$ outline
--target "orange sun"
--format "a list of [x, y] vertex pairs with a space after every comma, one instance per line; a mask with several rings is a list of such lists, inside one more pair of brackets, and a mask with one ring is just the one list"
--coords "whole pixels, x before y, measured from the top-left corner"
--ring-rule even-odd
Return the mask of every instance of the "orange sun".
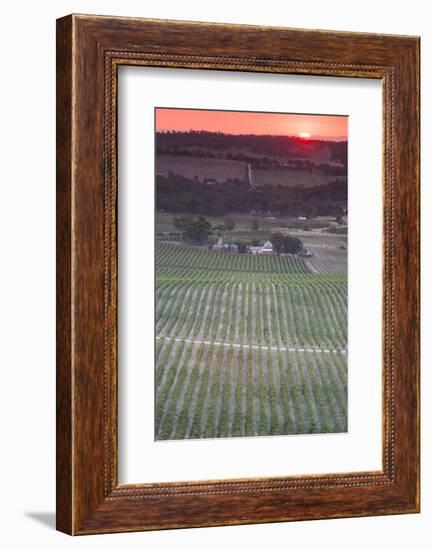
[[300, 138], [310, 138], [311, 136], [311, 134], [307, 132], [300, 132], [299, 135]]

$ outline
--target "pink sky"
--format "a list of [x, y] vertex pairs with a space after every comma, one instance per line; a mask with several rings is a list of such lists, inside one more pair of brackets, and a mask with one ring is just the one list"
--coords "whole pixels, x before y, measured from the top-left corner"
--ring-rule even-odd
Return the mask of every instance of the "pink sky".
[[178, 131], [201, 130], [236, 134], [283, 135], [298, 136], [302, 133], [310, 134], [310, 138], [335, 139], [347, 139], [347, 116], [321, 115], [284, 114], [232, 111], [212, 111], [206, 110], [184, 109], [156, 108], [156, 131], [164, 131], [173, 130]]

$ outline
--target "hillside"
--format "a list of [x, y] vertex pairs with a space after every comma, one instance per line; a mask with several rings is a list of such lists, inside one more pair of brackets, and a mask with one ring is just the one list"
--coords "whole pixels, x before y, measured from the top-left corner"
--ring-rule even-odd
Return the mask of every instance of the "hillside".
[[293, 136], [259, 135], [238, 135], [209, 132], [192, 132], [157, 132], [156, 137], [156, 154], [172, 154], [194, 156], [205, 156], [210, 155], [216, 158], [226, 158], [232, 160], [247, 160], [251, 161], [265, 157], [280, 162], [291, 159], [308, 160], [316, 164], [323, 163], [334, 163], [347, 167], [347, 141], [329, 141], [314, 139], [306, 139]]

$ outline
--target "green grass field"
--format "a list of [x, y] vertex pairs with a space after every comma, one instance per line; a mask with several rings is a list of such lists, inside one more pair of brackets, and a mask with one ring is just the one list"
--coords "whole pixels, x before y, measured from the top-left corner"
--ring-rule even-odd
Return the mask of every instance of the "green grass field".
[[241, 180], [245, 179], [247, 171], [247, 165], [245, 162], [225, 159], [215, 159], [186, 156], [164, 155], [156, 155], [156, 173], [167, 175], [169, 171], [183, 176], [192, 179], [197, 176], [201, 181], [207, 178], [214, 178], [221, 182], [229, 178], [233, 179], [237, 178]]
[[[296, 257], [260, 257], [211, 251], [156, 242], [156, 440], [171, 439], [344, 432], [347, 428], [347, 276], [344, 264], [339, 263], [339, 272], [326, 273], [324, 265], [310, 268], [306, 262]], [[317, 241], [316, 247], [332, 250], [324, 241]]]

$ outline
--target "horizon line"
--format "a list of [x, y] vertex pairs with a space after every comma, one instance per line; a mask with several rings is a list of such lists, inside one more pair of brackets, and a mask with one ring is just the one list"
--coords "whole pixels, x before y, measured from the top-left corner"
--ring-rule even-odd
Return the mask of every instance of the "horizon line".
[[293, 134], [278, 134], [266, 133], [264, 134], [248, 133], [238, 132], [240, 133], [216, 131], [201, 129], [195, 129], [191, 128], [186, 130], [168, 129], [158, 129], [156, 128], [154, 133], [159, 134], [177, 133], [179, 134], [204, 132], [212, 134], [217, 134], [233, 136], [252, 136], [265, 137], [263, 136], [272, 137], [287, 137], [299, 140], [308, 141], [348, 141], [348, 136], [317, 136], [313, 135], [309, 137], [303, 137]]

